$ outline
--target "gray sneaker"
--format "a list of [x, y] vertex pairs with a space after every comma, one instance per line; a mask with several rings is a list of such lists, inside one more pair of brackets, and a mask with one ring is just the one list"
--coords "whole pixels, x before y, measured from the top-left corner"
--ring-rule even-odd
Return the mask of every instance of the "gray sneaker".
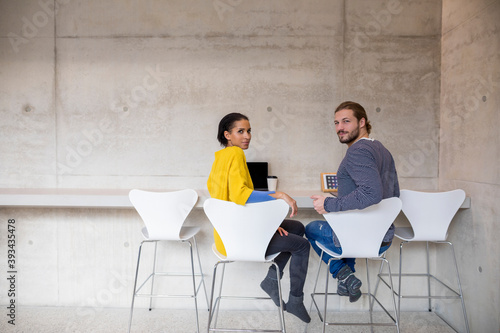
[[337, 292], [339, 296], [349, 296], [349, 292], [345, 283], [346, 282], [342, 280], [338, 280], [337, 288]]

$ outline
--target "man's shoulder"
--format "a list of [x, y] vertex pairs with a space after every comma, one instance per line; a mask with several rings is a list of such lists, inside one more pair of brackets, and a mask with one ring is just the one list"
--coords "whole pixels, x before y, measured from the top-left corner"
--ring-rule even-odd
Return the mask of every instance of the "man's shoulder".
[[387, 150], [387, 148], [380, 141], [373, 139], [369, 138], [371, 139], [365, 138], [367, 139], [361, 139], [354, 143], [354, 144], [350, 147], [355, 149], [352, 150], [361, 150], [365, 149], [374, 150]]
[[362, 139], [353, 144], [349, 149], [346, 155], [347, 158], [352, 161], [356, 161], [360, 159], [374, 159], [390, 157], [392, 158], [392, 154], [390, 152], [380, 141], [372, 139]]
[[373, 139], [360, 139], [350, 146], [347, 152], [350, 153], [354, 153], [360, 151], [366, 150], [370, 150], [370, 151], [377, 148], [377, 146], [381, 145], [381, 143]]
[[354, 147], [358, 147], [373, 146], [381, 144], [381, 142], [372, 138], [361, 138], [352, 145]]

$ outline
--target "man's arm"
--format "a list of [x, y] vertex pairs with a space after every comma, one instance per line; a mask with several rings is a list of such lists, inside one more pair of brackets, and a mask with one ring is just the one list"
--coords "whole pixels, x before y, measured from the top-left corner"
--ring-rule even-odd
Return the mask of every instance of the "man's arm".
[[380, 202], [383, 196], [382, 181], [373, 155], [367, 148], [362, 148], [349, 153], [346, 157], [346, 167], [349, 174], [356, 186], [355, 190], [350, 193], [339, 198], [330, 197], [324, 198], [324, 211], [329, 212], [342, 211], [356, 209], [363, 209], [367, 207]]

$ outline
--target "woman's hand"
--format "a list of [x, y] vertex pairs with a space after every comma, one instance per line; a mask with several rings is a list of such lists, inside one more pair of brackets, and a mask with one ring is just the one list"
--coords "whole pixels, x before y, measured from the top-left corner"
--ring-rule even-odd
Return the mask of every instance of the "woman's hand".
[[273, 194], [268, 194], [271, 196], [277, 199], [282, 199], [290, 206], [292, 210], [290, 216], [291, 217], [295, 216], [297, 214], [298, 210], [298, 208], [295, 200], [287, 194], [283, 192], [277, 192]]
[[284, 229], [281, 227], [279, 227], [278, 230], [277, 230], [281, 237], [282, 236], [288, 236], [288, 232]]

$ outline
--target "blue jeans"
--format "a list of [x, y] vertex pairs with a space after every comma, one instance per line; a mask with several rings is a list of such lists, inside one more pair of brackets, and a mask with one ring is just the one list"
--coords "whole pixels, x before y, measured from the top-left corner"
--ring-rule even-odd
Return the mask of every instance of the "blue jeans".
[[[334, 237], [337, 238], [327, 221], [319, 220], [315, 220], [306, 225], [305, 234], [311, 245], [318, 255], [321, 255], [322, 250], [316, 245], [316, 240], [322, 244], [328, 249], [336, 253], [341, 254], [343, 249], [334, 245]], [[355, 272], [355, 258], [343, 258], [336, 260], [332, 260], [330, 264], [330, 272], [335, 279], [339, 271], [346, 265], [350, 267], [353, 272]], [[332, 257], [326, 253], [323, 253], [322, 259], [326, 264]], [[385, 252], [391, 245], [391, 243], [380, 248], [379, 254]]]

